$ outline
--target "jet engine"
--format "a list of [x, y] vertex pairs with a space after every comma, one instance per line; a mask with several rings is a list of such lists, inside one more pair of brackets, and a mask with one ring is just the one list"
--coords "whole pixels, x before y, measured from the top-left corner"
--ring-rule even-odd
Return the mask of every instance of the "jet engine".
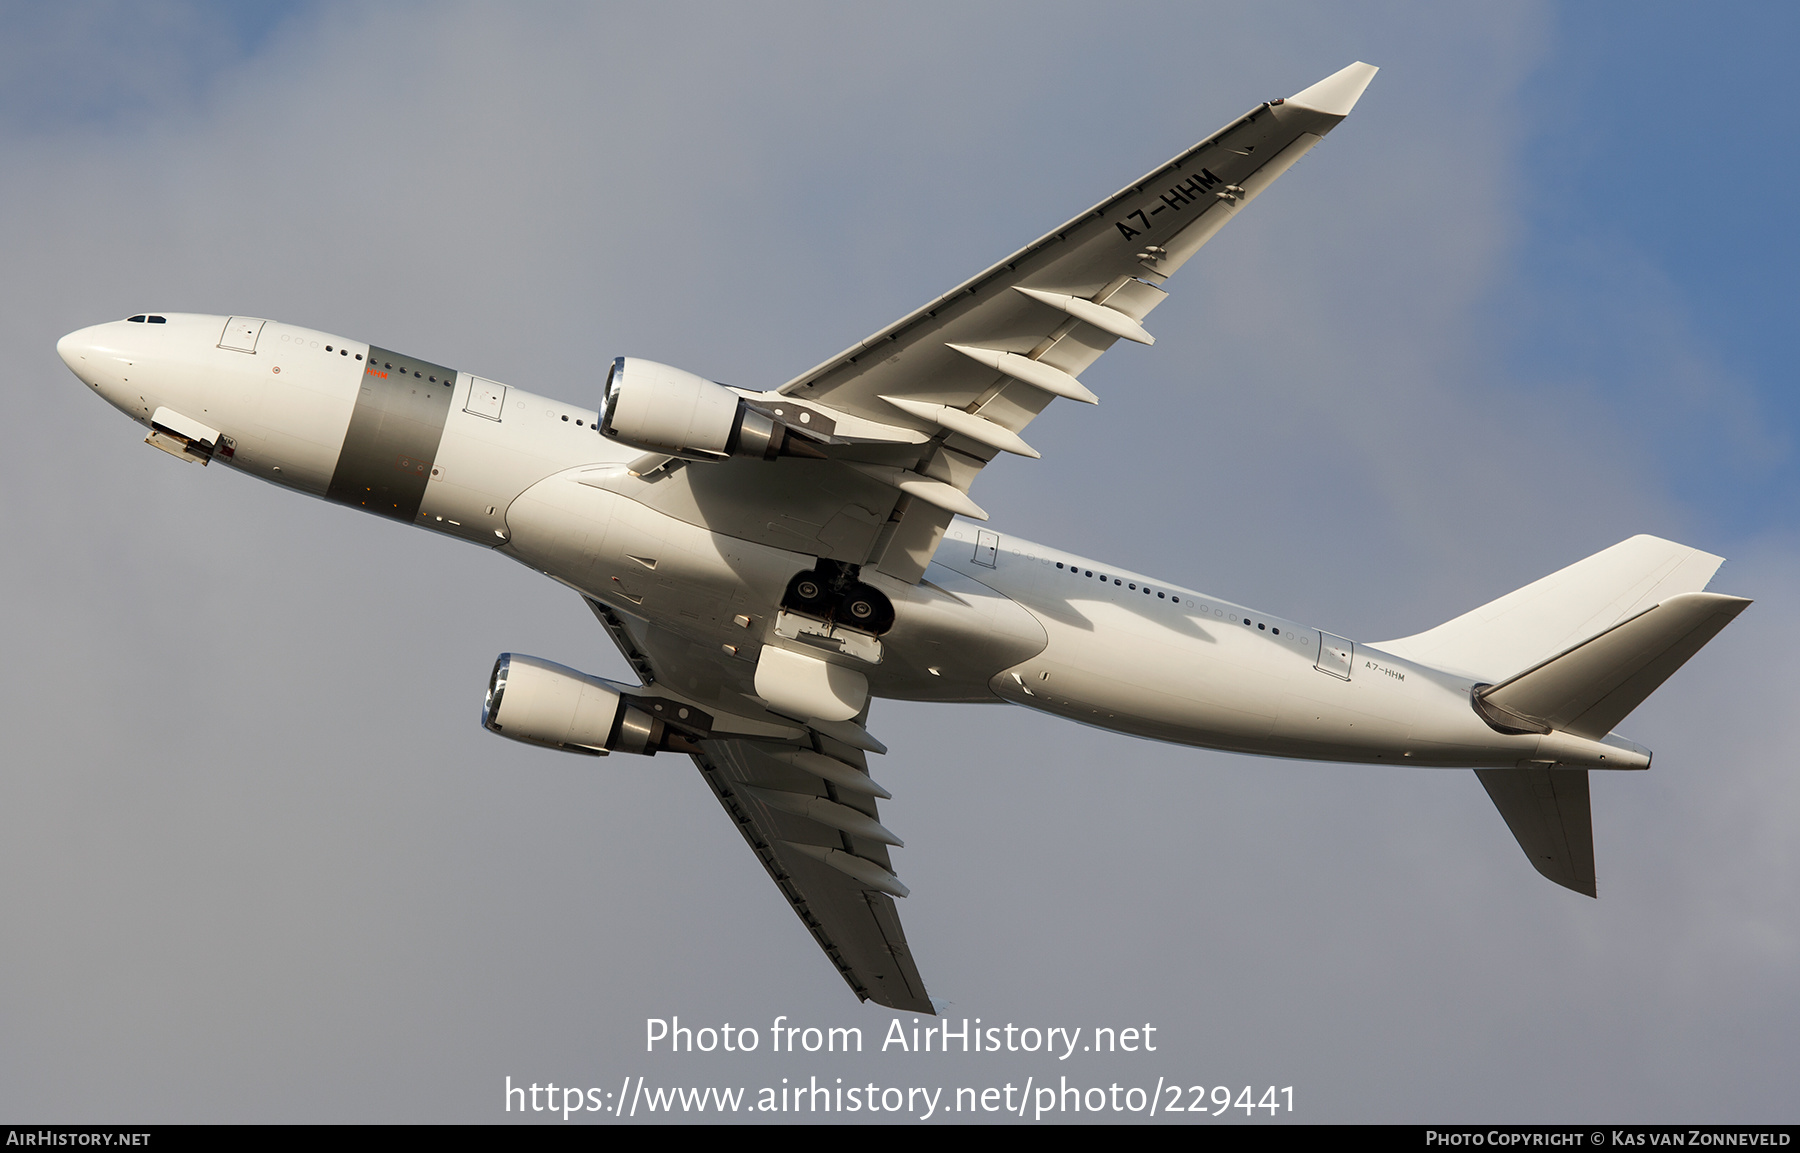
[[606, 381], [599, 423], [602, 434], [631, 447], [693, 460], [717, 460], [735, 456], [774, 461], [779, 456], [823, 457], [823, 453], [777, 418], [753, 406], [725, 386], [669, 366], [637, 358], [618, 357], [614, 361]]
[[[712, 719], [689, 707], [630, 696], [630, 687], [583, 674], [574, 669], [523, 654], [504, 653], [497, 659], [489, 684], [482, 716], [483, 727], [510, 739], [585, 755], [603, 755], [613, 752], [653, 755], [659, 750], [698, 751], [687, 734], [705, 735]], [[655, 714], [670, 709], [673, 726]]]

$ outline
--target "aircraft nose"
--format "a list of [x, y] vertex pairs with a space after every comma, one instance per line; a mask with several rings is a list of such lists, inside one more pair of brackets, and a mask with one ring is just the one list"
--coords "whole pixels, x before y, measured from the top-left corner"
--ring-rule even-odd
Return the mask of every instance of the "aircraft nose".
[[94, 347], [93, 328], [89, 327], [66, 334], [57, 342], [56, 349], [59, 356], [68, 367], [78, 376], [82, 376], [84, 364], [91, 363]]

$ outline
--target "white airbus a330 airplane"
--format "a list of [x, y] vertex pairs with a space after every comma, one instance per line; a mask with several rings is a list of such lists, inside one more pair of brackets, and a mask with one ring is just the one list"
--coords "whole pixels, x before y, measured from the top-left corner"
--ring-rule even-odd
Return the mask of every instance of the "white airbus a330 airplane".
[[732, 388], [656, 362], [617, 358], [597, 403], [569, 404], [351, 338], [249, 317], [150, 312], [68, 334], [57, 351], [82, 382], [149, 430], [148, 443], [186, 461], [219, 462], [262, 479], [496, 550], [576, 590], [643, 683], [615, 684], [535, 657], [504, 653], [493, 668], [482, 723], [496, 734], [572, 753], [688, 754], [764, 867], [858, 997], [898, 1009], [933, 1012], [893, 901], [904, 896], [866, 755], [885, 751], [866, 726], [872, 698], [1020, 704], [1098, 727], [1164, 741], [1270, 756], [1473, 769], [1537, 870], [1563, 886], [1595, 894], [1588, 771], [1648, 768], [1651, 753], [1611, 729], [1750, 602], [1704, 591], [1721, 558], [1652, 537], [1637, 536], [1445, 624], [1404, 639], [1366, 644], [1115, 566], [993, 532], [968, 490], [999, 452], [1038, 457], [1022, 434], [1052, 399], [1096, 402], [1078, 375], [1119, 339], [1151, 344], [1144, 322], [1178, 268], [1348, 114], [1377, 70], [1359, 62], [1289, 98], [1262, 104], [1105, 201], [885, 329], [770, 392]]

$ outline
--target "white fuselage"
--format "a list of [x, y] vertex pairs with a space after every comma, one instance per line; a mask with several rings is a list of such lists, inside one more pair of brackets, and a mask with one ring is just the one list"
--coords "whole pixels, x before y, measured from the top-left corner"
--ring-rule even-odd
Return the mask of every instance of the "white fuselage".
[[[168, 313], [159, 321], [117, 321], [65, 336], [58, 351], [83, 382], [146, 427], [160, 410], [218, 433], [216, 460], [270, 481], [499, 550], [645, 626], [650, 646], [696, 646], [729, 656], [716, 680], [672, 687], [696, 702], [732, 713], [754, 709], [755, 656], [774, 628], [785, 585], [813, 556], [723, 534], [707, 527], [703, 509], [686, 518], [633, 497], [640, 487], [671, 480], [639, 480], [625, 466], [641, 453], [600, 435], [590, 410], [322, 332], [254, 319], [234, 338], [226, 317]], [[1168, 742], [1287, 757], [1470, 767], [1549, 761], [1609, 768], [1644, 767], [1648, 758], [1629, 743], [1497, 732], [1470, 707], [1471, 681], [1196, 591], [956, 521], [919, 585], [864, 573], [895, 604], [896, 624], [882, 639], [881, 663], [859, 665], [876, 697], [1016, 703], [1102, 728]], [[693, 463], [686, 468], [795, 468], [807, 461]]]

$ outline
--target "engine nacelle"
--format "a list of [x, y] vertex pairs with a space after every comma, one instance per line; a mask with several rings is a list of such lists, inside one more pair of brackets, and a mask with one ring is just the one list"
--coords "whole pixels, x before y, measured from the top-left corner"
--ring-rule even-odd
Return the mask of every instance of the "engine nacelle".
[[587, 675], [567, 667], [527, 655], [506, 653], [498, 658], [491, 677], [482, 716], [482, 726], [507, 738], [589, 756], [617, 752], [652, 755], [660, 748], [671, 747], [665, 723], [623, 696], [628, 687]]
[[637, 449], [694, 460], [718, 460], [733, 456], [774, 460], [780, 455], [822, 457], [822, 453], [778, 419], [755, 408], [731, 390], [715, 382], [669, 366], [637, 358], [618, 357], [614, 362], [606, 381], [599, 423], [603, 435]]

